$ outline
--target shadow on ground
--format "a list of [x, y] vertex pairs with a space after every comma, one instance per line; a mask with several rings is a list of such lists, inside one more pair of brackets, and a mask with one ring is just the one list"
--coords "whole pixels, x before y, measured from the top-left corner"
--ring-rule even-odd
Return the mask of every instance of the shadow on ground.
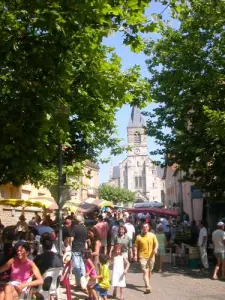
[[[208, 271], [202, 271], [199, 269], [191, 269], [185, 266], [178, 266], [177, 268], [173, 268], [173, 267], [171, 264], [167, 263], [165, 263], [163, 267], [163, 271], [161, 274], [162, 277], [167, 277], [177, 275], [179, 275], [193, 278], [198, 279], [212, 278], [213, 269], [211, 269]], [[129, 273], [136, 273], [134, 274], [142, 273], [141, 270], [139, 263], [131, 263], [129, 271]], [[154, 269], [153, 273], [157, 273], [156, 269], [155, 271]]]

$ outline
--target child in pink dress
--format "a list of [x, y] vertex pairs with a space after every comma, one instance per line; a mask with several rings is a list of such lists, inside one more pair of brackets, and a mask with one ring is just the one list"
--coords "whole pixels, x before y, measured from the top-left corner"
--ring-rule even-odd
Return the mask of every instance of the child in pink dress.
[[88, 281], [87, 286], [87, 287], [89, 298], [92, 298], [92, 293], [90, 287], [96, 284], [96, 277], [97, 275], [96, 270], [94, 264], [92, 260], [91, 251], [87, 249], [83, 254], [83, 258], [85, 266], [86, 275], [85, 275]]

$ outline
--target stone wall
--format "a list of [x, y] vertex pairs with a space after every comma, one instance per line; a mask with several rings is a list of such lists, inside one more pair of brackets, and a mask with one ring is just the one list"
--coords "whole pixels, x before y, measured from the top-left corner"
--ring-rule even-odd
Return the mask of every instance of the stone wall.
[[[5, 206], [6, 207], [2, 207], [4, 206], [0, 207], [0, 217], [1, 221], [4, 226], [16, 225], [19, 220], [19, 218], [22, 213], [23, 212], [21, 208], [12, 208]], [[25, 209], [24, 212], [25, 217], [27, 222], [28, 222], [35, 216], [35, 212], [38, 212], [39, 215], [42, 216], [43, 212], [41, 209], [31, 208], [29, 209]], [[51, 214], [54, 219], [54, 214]]]

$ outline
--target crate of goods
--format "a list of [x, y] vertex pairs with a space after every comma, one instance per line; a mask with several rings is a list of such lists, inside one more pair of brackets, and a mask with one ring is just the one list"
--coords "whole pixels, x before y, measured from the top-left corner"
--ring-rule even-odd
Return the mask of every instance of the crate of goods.
[[189, 246], [189, 259], [196, 259], [200, 258], [200, 255], [198, 247], [193, 247]]

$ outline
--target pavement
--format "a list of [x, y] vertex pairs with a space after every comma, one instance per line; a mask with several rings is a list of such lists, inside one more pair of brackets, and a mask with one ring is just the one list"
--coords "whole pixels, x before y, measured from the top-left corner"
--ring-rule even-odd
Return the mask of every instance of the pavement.
[[[191, 270], [186, 267], [179, 267], [175, 269], [169, 264], [165, 264], [164, 272], [160, 273], [154, 272], [151, 279], [152, 293], [148, 295], [144, 295], [143, 293], [145, 289], [140, 268], [138, 263], [132, 263], [127, 278], [127, 286], [125, 290], [125, 300], [147, 299], [162, 300], [225, 300], [225, 282], [218, 280], [212, 280], [212, 272], [203, 272], [199, 270]], [[87, 296], [81, 292], [75, 292], [71, 285], [72, 299], [80, 300], [84, 300]], [[67, 300], [65, 289], [61, 287], [59, 300]], [[112, 288], [110, 287], [108, 299], [113, 299], [112, 294]], [[71, 275], [71, 284], [74, 284], [74, 276]]]

